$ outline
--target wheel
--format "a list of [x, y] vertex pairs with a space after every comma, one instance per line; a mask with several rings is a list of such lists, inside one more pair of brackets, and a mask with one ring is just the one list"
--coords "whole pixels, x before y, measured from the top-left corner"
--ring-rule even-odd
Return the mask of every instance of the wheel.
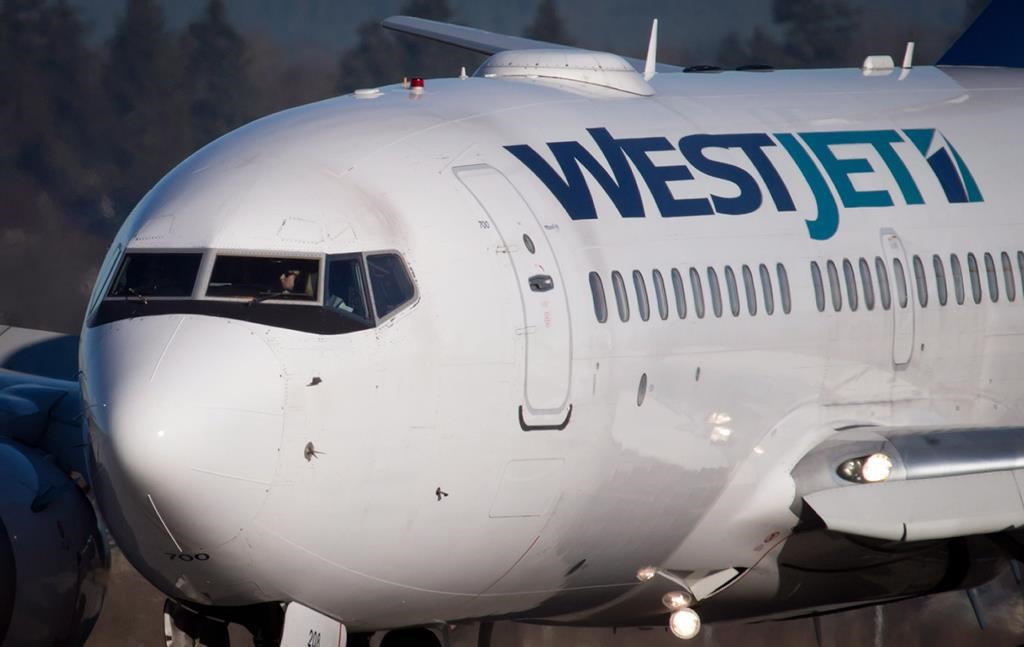
[[427, 629], [423, 628], [411, 628], [389, 631], [381, 642], [379, 647], [441, 647], [441, 643], [434, 633]]

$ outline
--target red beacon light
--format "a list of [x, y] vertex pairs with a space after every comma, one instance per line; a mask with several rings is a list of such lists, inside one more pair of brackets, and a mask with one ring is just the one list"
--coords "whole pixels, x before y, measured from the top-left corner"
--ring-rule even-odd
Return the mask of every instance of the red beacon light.
[[411, 92], [418, 94], [423, 92], [425, 87], [424, 79], [421, 77], [412, 77], [410, 81], [410, 88]]

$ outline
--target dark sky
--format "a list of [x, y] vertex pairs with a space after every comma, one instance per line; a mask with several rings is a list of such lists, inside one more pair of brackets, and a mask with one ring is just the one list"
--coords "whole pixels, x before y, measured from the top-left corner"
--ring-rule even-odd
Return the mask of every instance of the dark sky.
[[[628, 3], [617, 0], [560, 0], [558, 4], [573, 36], [584, 46], [630, 54], [644, 51], [652, 17], [660, 18], [662, 46], [685, 50], [705, 61], [716, 53], [719, 41], [732, 31], [745, 38], [756, 26], [773, 31], [770, 0], [634, 0]], [[353, 43], [358, 25], [368, 19], [385, 17], [398, 11], [404, 0], [226, 0], [229, 16], [245, 32], [263, 33], [296, 53], [334, 55]], [[925, 50], [947, 44], [963, 23], [968, 0], [901, 0], [897, 2], [879, 2], [875, 0], [846, 0], [851, 7], [860, 10], [862, 28], [866, 33], [884, 36], [897, 44], [909, 34], [924, 42]], [[485, 29], [520, 34], [533, 16], [538, 0], [449, 0], [458, 22]], [[72, 0], [85, 13], [97, 40], [107, 39], [123, 10], [124, 0]], [[206, 4], [206, 0], [161, 0], [171, 27], [179, 27], [194, 18]]]

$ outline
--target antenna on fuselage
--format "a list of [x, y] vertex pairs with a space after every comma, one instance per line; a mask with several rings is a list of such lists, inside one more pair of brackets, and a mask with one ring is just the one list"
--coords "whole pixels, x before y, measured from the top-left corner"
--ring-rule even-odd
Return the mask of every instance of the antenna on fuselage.
[[653, 19], [651, 32], [645, 64], [643, 77], [645, 81], [649, 81], [656, 73], [657, 30], [658, 26], [658, 18]]

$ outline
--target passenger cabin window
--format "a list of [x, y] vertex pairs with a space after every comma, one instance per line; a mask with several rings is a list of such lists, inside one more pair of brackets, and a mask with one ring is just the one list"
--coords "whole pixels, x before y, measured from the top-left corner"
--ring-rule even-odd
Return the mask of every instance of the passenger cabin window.
[[757, 312], [757, 298], [753, 275], [751, 269], [746, 265], [742, 265], [742, 272], [748, 315], [755, 316]]
[[721, 317], [723, 312], [722, 298], [719, 280], [715, 269], [708, 266], [707, 271], [709, 290], [712, 302], [713, 311], [716, 317]]
[[869, 311], [874, 309], [875, 305], [875, 296], [872, 279], [870, 265], [866, 259], [860, 257], [859, 262], [859, 267], [864, 295], [864, 300], [865, 306]]
[[142, 298], [179, 297], [191, 297], [202, 257], [202, 253], [147, 253], [130, 251], [124, 256], [117, 274], [108, 293], [108, 297]]
[[825, 296], [824, 289], [820, 267], [816, 261], [812, 261], [810, 267], [811, 267], [812, 281], [815, 294], [815, 298], [816, 306], [819, 312], [824, 312], [825, 308]]
[[847, 293], [847, 298], [851, 311], [856, 311], [858, 308], [858, 294], [854, 269], [852, 263], [847, 259], [843, 259], [843, 270]]
[[[368, 255], [366, 261], [372, 290], [374, 306], [378, 319], [382, 319], [414, 299], [415, 295], [415, 289], [410, 275], [403, 261], [399, 255], [391, 253]], [[335, 283], [332, 276], [331, 285], [333, 289]]]
[[1002, 251], [1001, 258], [1001, 262], [1003, 271], [1006, 295], [1008, 301], [1014, 301], [1016, 294], [1016, 284], [1012, 262], [1008, 253]]
[[680, 319], [685, 319], [687, 314], [687, 309], [683, 279], [680, 273], [677, 269], [673, 268], [671, 274], [674, 295], [676, 304], [677, 314]]
[[660, 271], [656, 269], [652, 271], [652, 276], [659, 315], [662, 320], [667, 320], [669, 315], [669, 307], [667, 299], [666, 288], [664, 280]]
[[945, 306], [948, 301], [948, 292], [945, 272], [942, 258], [937, 254], [933, 256], [933, 266], [935, 274], [938, 299], [940, 306]]
[[759, 273], [761, 281], [764, 306], [766, 314], [770, 316], [774, 313], [774, 296], [771, 279], [771, 275], [769, 270], [765, 264], [759, 264]]
[[981, 278], [977, 259], [973, 253], [969, 253], [967, 257], [968, 261], [968, 267], [972, 293], [975, 304], [980, 304], [982, 299]]
[[740, 306], [737, 282], [734, 271], [731, 266], [725, 266], [725, 272], [727, 291], [729, 296], [730, 308], [731, 312], [734, 317], [739, 315], [740, 311]]
[[690, 271], [691, 286], [693, 294], [695, 312], [698, 318], [702, 319], [705, 314], [705, 304], [703, 291], [699, 272], [695, 268], [691, 268]]
[[957, 255], [951, 253], [950, 258], [950, 263], [956, 301], [958, 305], [963, 305], [965, 301], [965, 289], [964, 280], [961, 263]]
[[593, 304], [596, 318], [599, 323], [606, 323], [608, 314], [607, 306], [603, 284], [600, 275], [596, 272], [589, 272], [589, 281], [592, 294]]
[[839, 312], [842, 308], [842, 295], [837, 268], [833, 261], [829, 260], [826, 264], [826, 268], [828, 276], [830, 288], [832, 304], [834, 311]]
[[919, 303], [922, 308], [927, 306], [928, 302], [928, 293], [927, 288], [926, 275], [923, 262], [918, 255], [914, 255], [912, 260], [914, 272], [916, 289]]
[[224, 255], [218, 255], [214, 264], [206, 296], [213, 297], [250, 299], [255, 301], [278, 300], [316, 302], [319, 298], [319, 259]]
[[637, 296], [638, 308], [642, 321], [648, 321], [650, 317], [650, 306], [645, 282], [643, 275], [640, 271], [634, 270], [632, 275], [634, 286]]
[[905, 308], [908, 304], [908, 290], [906, 273], [902, 261], [898, 258], [893, 258], [893, 272], [896, 283], [898, 303], [900, 308]]
[[1021, 279], [1021, 283], [1022, 299], [1024, 299], [1024, 251], [1018, 251], [1017, 256], [1018, 273], [1019, 273]]
[[613, 290], [615, 294], [617, 308], [620, 320], [623, 322], [629, 321], [630, 315], [628, 297], [622, 276], [618, 271], [613, 271], [612, 276]]
[[778, 263], [776, 267], [783, 313], [788, 315], [791, 311], [792, 306], [790, 289], [787, 271], [782, 263]]
[[986, 252], [984, 255], [984, 259], [989, 296], [993, 303], [998, 302], [999, 298], [998, 278], [995, 265], [994, 260], [991, 254]]
[[879, 298], [884, 310], [889, 310], [892, 306], [890, 284], [887, 269], [885, 263], [881, 257], [876, 257], [875, 262], [875, 266], [877, 277], [879, 292]]

